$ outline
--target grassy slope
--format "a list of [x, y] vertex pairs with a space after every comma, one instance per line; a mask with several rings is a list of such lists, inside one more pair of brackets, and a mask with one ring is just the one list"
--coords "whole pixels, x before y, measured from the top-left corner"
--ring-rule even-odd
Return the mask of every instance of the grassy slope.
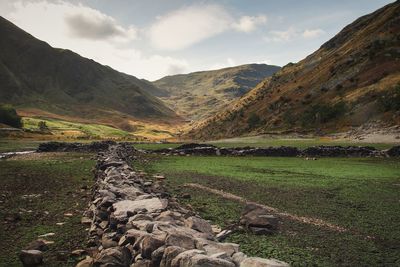
[[118, 72], [107, 66], [102, 65], [94, 61], [80, 56], [72, 51], [54, 48], [30, 35], [0, 16], [0, 34], [4, 37], [0, 39], [0, 73], [2, 77], [0, 84], [0, 99], [14, 105], [19, 112], [29, 113], [33, 110], [50, 115], [54, 118], [60, 116], [69, 117], [66, 121], [86, 121], [97, 124], [112, 125], [117, 128], [125, 130], [130, 128], [131, 121], [139, 121], [143, 123], [176, 123], [181, 119], [159, 99], [153, 95], [163, 95], [160, 90], [146, 80], [140, 80], [135, 77]]
[[[369, 15], [360, 18], [346, 27], [337, 35], [315, 52], [296, 64], [288, 64], [270, 78], [263, 81], [241, 99], [233, 103], [224, 111], [204, 121], [200, 122], [189, 132], [188, 136], [197, 139], [223, 138], [243, 135], [251, 132], [255, 134], [274, 131], [279, 132], [289, 129], [299, 131], [306, 129], [321, 129], [334, 132], [341, 131], [352, 126], [358, 126], [370, 121], [379, 120], [392, 124], [400, 124], [400, 119], [398, 109], [385, 110], [387, 99], [395, 97], [396, 85], [400, 83], [400, 55], [397, 49], [400, 41], [397, 37], [400, 31], [398, 20], [398, 15], [400, 11], [400, 2], [397, 1]], [[312, 105], [319, 105], [324, 107], [317, 109], [311, 109]], [[338, 103], [343, 103], [337, 109], [331, 108]]]
[[[399, 257], [400, 234], [397, 224], [399, 220], [398, 191], [400, 167], [398, 160], [378, 159], [320, 159], [316, 161], [308, 161], [298, 158], [260, 158], [252, 157], [242, 158], [220, 157], [168, 157], [140, 167], [152, 172], [167, 174], [168, 186], [174, 194], [181, 194], [183, 190], [192, 194], [192, 198], [188, 203], [194, 206], [205, 217], [223, 225], [229, 220], [237, 220], [241, 209], [240, 205], [197, 190], [184, 189], [180, 187], [183, 183], [195, 182], [236, 194], [244, 197], [297, 215], [310, 216], [322, 219], [350, 229], [350, 233], [340, 233], [305, 224], [284, 220], [279, 234], [272, 236], [257, 236], [244, 232], [236, 234], [229, 239], [241, 243], [244, 251], [252, 255], [276, 257], [289, 262], [295, 266], [313, 265], [326, 266], [397, 265]], [[373, 239], [366, 238], [371, 235]]]
[[[94, 165], [94, 161], [89, 159], [91, 155], [66, 153], [60, 154], [46, 153], [39, 156], [23, 158], [17, 158], [5, 161], [0, 161], [0, 193], [1, 197], [0, 210], [0, 248], [2, 252], [0, 256], [0, 266], [21, 266], [16, 254], [30, 242], [37, 239], [38, 235], [54, 232], [56, 236], [45, 238], [56, 242], [49, 246], [49, 251], [45, 252], [45, 266], [74, 266], [77, 260], [68, 256], [72, 250], [84, 247], [87, 234], [84, 226], [80, 224], [81, 215], [88, 202], [88, 191], [81, 191], [82, 186], [91, 186], [91, 169]], [[21, 220], [14, 222], [5, 222], [5, 218], [20, 213]], [[39, 198], [23, 199], [22, 195], [41, 194]], [[67, 212], [71, 212], [75, 215], [70, 218], [63, 216]], [[58, 222], [66, 222], [61, 226], [55, 225]], [[33, 212], [25, 212], [30, 209]], [[67, 256], [59, 256], [63, 254]]]
[[279, 70], [279, 67], [262, 64], [250, 64], [216, 70], [198, 72], [168, 76], [154, 82], [155, 85], [169, 93], [161, 98], [181, 115], [190, 119], [195, 120], [209, 116], [214, 114], [233, 100], [238, 98], [246, 93], [262, 80]]

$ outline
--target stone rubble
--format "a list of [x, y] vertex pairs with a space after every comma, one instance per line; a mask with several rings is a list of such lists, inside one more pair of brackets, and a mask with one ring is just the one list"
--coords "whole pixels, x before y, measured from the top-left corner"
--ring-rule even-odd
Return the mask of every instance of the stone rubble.
[[143, 175], [137, 173], [130, 167], [131, 157], [134, 153], [132, 146], [121, 144], [117, 145], [111, 145], [107, 151], [99, 153], [95, 174], [96, 182], [93, 189], [93, 198], [82, 220], [83, 224], [91, 221], [88, 244], [91, 249], [95, 248], [98, 252], [80, 262], [77, 266], [152, 267], [160, 266], [165, 267], [208, 267], [236, 267], [240, 266], [281, 267], [289, 264], [277, 260], [248, 257], [239, 251], [239, 245], [231, 243], [221, 243], [217, 241], [213, 228], [209, 223], [178, 204], [174, 198], [169, 197], [162, 185], [164, 179], [157, 179], [153, 182], [146, 181]]

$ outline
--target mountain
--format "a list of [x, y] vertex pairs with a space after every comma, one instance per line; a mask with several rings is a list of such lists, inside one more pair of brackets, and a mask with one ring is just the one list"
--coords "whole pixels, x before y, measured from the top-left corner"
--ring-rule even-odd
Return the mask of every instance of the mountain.
[[61, 116], [74, 119], [105, 120], [114, 125], [121, 123], [123, 119], [159, 121], [171, 121], [179, 117], [159, 99], [153, 95], [163, 95], [164, 93], [148, 81], [137, 78], [117, 71], [107, 66], [102, 65], [90, 59], [85, 58], [69, 50], [53, 48], [46, 43], [35, 38], [0, 16], [0, 102], [12, 104], [21, 112], [32, 112], [54, 116]]
[[164, 96], [160, 95], [162, 100], [168, 104], [181, 115], [191, 120], [197, 120], [214, 114], [219, 110], [234, 100], [242, 96], [265, 78], [270, 76], [280, 69], [280, 67], [263, 64], [249, 64], [239, 66], [209, 71], [205, 71], [169, 76], [167, 76], [152, 83], [166, 93]]
[[213, 117], [198, 123], [187, 133], [188, 137], [202, 139], [229, 137], [244, 135], [251, 135], [272, 132], [297, 131], [319, 131], [335, 132], [345, 130], [350, 127], [363, 125], [369, 122], [376, 121], [392, 125], [400, 125], [400, 1], [396, 1], [368, 15], [361, 17], [346, 27], [339, 33], [323, 45], [315, 52], [296, 64], [289, 63], [271, 77], [264, 80], [248, 93], [240, 99], [231, 104], [228, 108]]

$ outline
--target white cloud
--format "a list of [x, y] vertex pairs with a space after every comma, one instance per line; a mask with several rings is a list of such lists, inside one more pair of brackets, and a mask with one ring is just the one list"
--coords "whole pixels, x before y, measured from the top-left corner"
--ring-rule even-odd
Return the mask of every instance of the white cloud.
[[306, 39], [310, 39], [315, 38], [325, 33], [326, 32], [321, 29], [307, 29], [303, 31], [298, 30], [293, 27], [289, 27], [286, 31], [269, 31], [267, 36], [263, 36], [263, 40], [270, 43], [271, 42], [287, 42], [292, 40], [296, 38], [302, 37]]
[[298, 35], [298, 32], [292, 27], [285, 31], [269, 31], [268, 36], [265, 36], [263, 39], [267, 42], [286, 42], [291, 40]]
[[261, 15], [257, 16], [245, 16], [241, 17], [239, 21], [234, 23], [232, 25], [235, 30], [248, 33], [253, 31], [260, 25], [266, 24], [267, 20], [267, 17], [264, 15]]
[[325, 34], [325, 33], [326, 32], [321, 29], [306, 29], [302, 34], [303, 37], [306, 38], [314, 38], [319, 36]]
[[117, 23], [113, 18], [102, 13], [96, 10], [81, 6], [80, 8], [74, 8], [65, 16], [65, 20], [69, 29], [70, 34], [75, 37], [91, 39], [105, 39], [116, 38], [129, 41], [137, 38], [137, 30], [132, 26], [125, 28]]
[[172, 12], [158, 18], [158, 20], [149, 28], [149, 36], [152, 44], [155, 48], [163, 50], [178, 50], [186, 48], [194, 44], [218, 34], [230, 28], [232, 20], [231, 16], [221, 6], [215, 5], [192, 5]]
[[[113, 18], [96, 10], [81, 4], [74, 4], [64, 1], [45, 1], [17, 2], [13, 3], [12, 13], [4, 14], [4, 16], [29, 33], [55, 47], [70, 49], [85, 57], [90, 58], [102, 64], [106, 64], [117, 70], [140, 77], [153, 80], [169, 74], [176, 74], [177, 71], [182, 71], [187, 69], [189, 65], [185, 59], [177, 58], [155, 54], [145, 54], [141, 51], [135, 48], [132, 42], [137, 39], [137, 32], [134, 26], [125, 27], [121, 25]], [[78, 27], [78, 22], [84, 24], [80, 24], [81, 28]]]

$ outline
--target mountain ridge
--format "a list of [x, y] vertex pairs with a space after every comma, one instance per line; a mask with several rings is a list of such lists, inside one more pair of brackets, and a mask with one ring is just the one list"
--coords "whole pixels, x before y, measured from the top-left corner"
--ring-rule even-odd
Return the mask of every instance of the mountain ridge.
[[232, 100], [236, 99], [246, 93], [263, 79], [270, 76], [281, 68], [280, 67], [271, 65], [261, 64], [246, 64], [242, 65], [214, 70], [192, 72], [187, 74], [180, 74], [167, 76], [153, 82], [154, 85], [167, 93], [160, 98], [168, 104], [181, 115], [192, 120], [197, 120], [209, 116], [229, 104]]
[[0, 41], [0, 83], [1, 87], [0, 98], [17, 107], [17, 109], [36, 108], [56, 114], [81, 117], [85, 119], [96, 117], [100, 118], [112, 114], [119, 116], [127, 116], [133, 119], [166, 121], [171, 120], [180, 120], [176, 114], [154, 95], [160, 95], [164, 93], [149, 82], [117, 71], [108, 66], [102, 65], [91, 59], [85, 58], [70, 50], [66, 49], [54, 48], [19, 28], [4, 18], [0, 16], [0, 33], [2, 37]]
[[368, 15], [361, 17], [347, 26], [319, 49], [296, 64], [289, 64], [285, 66], [273, 76], [263, 81], [243, 97], [230, 105], [227, 109], [211, 118], [199, 122], [187, 132], [188, 137], [198, 139], [233, 137], [248, 134], [254, 135], [273, 131], [278, 132], [287, 130], [298, 131], [304, 130], [323, 131], [341, 131], [353, 126], [358, 126], [374, 120], [381, 120], [391, 124], [400, 124], [399, 107], [392, 99], [400, 101], [400, 49], [400, 14], [400, 1], [396, 1]]

